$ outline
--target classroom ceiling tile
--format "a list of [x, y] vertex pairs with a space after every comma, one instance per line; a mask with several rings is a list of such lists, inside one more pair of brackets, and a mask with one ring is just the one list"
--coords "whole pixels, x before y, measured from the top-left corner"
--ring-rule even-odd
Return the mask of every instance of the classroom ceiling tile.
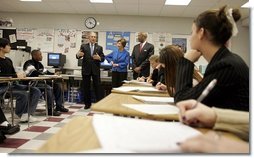
[[127, 4], [138, 5], [139, 4], [139, 0], [114, 0], [112, 1], [116, 4]]
[[185, 17], [193, 17], [193, 18], [198, 16], [201, 12], [203, 12], [207, 10], [206, 7], [201, 7], [199, 6], [195, 7], [197, 6], [193, 7], [187, 6], [184, 10], [182, 16]]
[[119, 4], [114, 5], [116, 6], [116, 10], [119, 15], [139, 15], [139, 9], [138, 5], [124, 4], [126, 5]]
[[117, 14], [117, 12], [114, 5], [110, 4], [93, 4], [94, 7], [96, 11], [96, 14]]
[[197, 6], [208, 7], [212, 7], [221, 0], [192, 0], [188, 6], [194, 6], [192, 7], [196, 6], [197, 8]]
[[153, 6], [157, 5], [162, 6], [165, 4], [165, 0], [139, 0], [139, 4], [142, 5], [155, 5]]
[[[151, 16], [160, 15], [161, 10], [163, 7], [163, 5], [159, 6], [155, 6], [151, 4], [149, 5], [140, 5], [139, 8], [139, 15], [146, 16]], [[154, 9], [151, 9], [152, 8]]]
[[164, 6], [162, 9], [161, 14], [160, 12], [160, 16], [175, 17], [182, 17], [184, 10], [186, 7], [187, 6]]

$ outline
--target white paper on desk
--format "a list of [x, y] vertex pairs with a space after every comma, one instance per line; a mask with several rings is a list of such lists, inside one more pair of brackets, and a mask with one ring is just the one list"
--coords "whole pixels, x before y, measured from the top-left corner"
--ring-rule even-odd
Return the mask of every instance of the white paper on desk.
[[123, 104], [121, 105], [135, 110], [141, 112], [148, 114], [152, 114], [156, 115], [161, 114], [178, 114], [179, 112], [179, 110], [176, 106], [167, 104], [157, 104], [159, 105], [151, 104]]
[[186, 139], [202, 134], [195, 129], [178, 122], [171, 122], [157, 121], [138, 119], [128, 118], [115, 116], [103, 115], [96, 115], [96, 113], [93, 117], [93, 125], [94, 129], [102, 147], [106, 149], [108, 148], [113, 149], [125, 150], [130, 151], [141, 153], [162, 153], [160, 152], [168, 153], [179, 152], [180, 150], [176, 143], [182, 142]]
[[112, 89], [124, 92], [138, 91], [139, 93], [139, 91], [142, 92], [162, 92], [157, 89], [153, 87], [137, 87], [125, 86], [121, 86], [123, 87], [114, 88]]
[[137, 84], [147, 86], [152, 86], [152, 84], [147, 82], [142, 82], [135, 80], [133, 80], [129, 81], [125, 80], [122, 82], [130, 84]]
[[170, 103], [174, 103], [174, 98], [172, 97], [162, 97], [146, 96], [141, 96], [133, 95], [132, 97], [145, 103], [155, 103], [159, 104], [162, 103], [160, 104]]

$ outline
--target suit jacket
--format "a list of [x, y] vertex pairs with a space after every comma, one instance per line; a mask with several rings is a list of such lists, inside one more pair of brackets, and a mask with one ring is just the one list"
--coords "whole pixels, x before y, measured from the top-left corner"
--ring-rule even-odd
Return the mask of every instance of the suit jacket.
[[[97, 54], [96, 53], [101, 57], [101, 61], [97, 60], [94, 60], [91, 55], [91, 52], [89, 43], [85, 44], [82, 44], [80, 48], [81, 51], [85, 53], [84, 54], [82, 61], [82, 75], [100, 75], [100, 62], [103, 62], [105, 57], [103, 52], [103, 48], [96, 43], [95, 43], [94, 47], [94, 51], [93, 54]], [[78, 59], [83, 57], [78, 57], [76, 54], [76, 58]]]
[[149, 57], [154, 54], [154, 46], [151, 44], [147, 42], [146, 42], [144, 46], [143, 45], [142, 49], [140, 53], [140, 44], [135, 45], [133, 49], [132, 55], [133, 63], [133, 69], [135, 69], [137, 67], [141, 66], [141, 72], [140, 76], [143, 76], [148, 77], [150, 73], [150, 66]]
[[188, 60], [184, 58], [180, 59], [177, 67], [176, 84], [175, 102], [187, 99], [197, 99], [205, 88], [213, 79], [217, 79], [217, 83], [208, 95], [202, 102], [203, 103], [211, 107], [213, 106], [215, 107], [231, 109], [249, 111], [249, 69], [245, 62], [237, 55], [232, 53], [223, 45], [216, 53], [208, 65], [202, 81], [194, 87], [192, 87], [192, 83], [193, 73], [194, 64]]

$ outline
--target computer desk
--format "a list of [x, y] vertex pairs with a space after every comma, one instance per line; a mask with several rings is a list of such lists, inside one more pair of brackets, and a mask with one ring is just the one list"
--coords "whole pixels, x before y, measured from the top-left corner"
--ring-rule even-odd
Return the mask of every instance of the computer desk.
[[[92, 116], [78, 116], [74, 118], [62, 128], [59, 132], [54, 135], [43, 145], [36, 151], [39, 153], [80, 153], [101, 148], [101, 146], [93, 128], [92, 121]], [[238, 141], [242, 141], [242, 140], [233, 134], [225, 132], [220, 132], [221, 135]], [[201, 128], [197, 128], [200, 132], [205, 133], [212, 130]]]
[[91, 106], [91, 110], [94, 111], [109, 113], [116, 115], [131, 117], [136, 117], [148, 119], [159, 120], [170, 120], [170, 121], [174, 120], [178, 120], [178, 115], [176, 114], [168, 114], [158, 115], [148, 114], [141, 112], [137, 111], [133, 109], [128, 108], [121, 105], [122, 103], [131, 104], [140, 104], [144, 103], [140, 101], [133, 98], [132, 95], [128, 94], [115, 93], [111, 93], [100, 101], [96, 103]]

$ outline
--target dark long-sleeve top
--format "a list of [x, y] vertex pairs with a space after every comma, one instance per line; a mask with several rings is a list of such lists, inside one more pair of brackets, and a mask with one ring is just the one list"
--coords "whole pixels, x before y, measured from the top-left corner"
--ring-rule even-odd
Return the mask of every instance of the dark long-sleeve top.
[[194, 87], [192, 87], [192, 83], [193, 75], [194, 64], [190, 61], [185, 58], [180, 59], [177, 67], [176, 84], [176, 92], [174, 98], [176, 102], [187, 99], [197, 99], [205, 88], [213, 79], [217, 79], [217, 83], [207, 96], [202, 102], [208, 106], [213, 107], [211, 106], [222, 108], [232, 109], [245, 111], [249, 111], [249, 69], [245, 62], [237, 55], [232, 53], [223, 45], [216, 53], [208, 65], [206, 70], [202, 81]]
[[[0, 77], [11, 77], [16, 78], [17, 76], [17, 75], [13, 66], [12, 60], [11, 59], [7, 57], [3, 58], [0, 57]], [[6, 83], [0, 83], [0, 87], [5, 86], [8, 84]]]
[[[52, 73], [47, 70], [45, 70], [43, 64], [40, 62], [32, 59], [27, 61], [26, 61], [23, 66], [23, 70], [25, 71], [27, 76], [32, 77], [39, 77], [37, 76], [42, 75], [49, 74], [47, 75], [52, 75], [55, 73]], [[34, 66], [35, 69], [30, 69], [32, 70], [28, 71], [27, 70], [29, 66]]]
[[129, 60], [130, 56], [129, 52], [124, 49], [121, 53], [119, 50], [116, 50], [109, 54], [105, 56], [106, 60], [110, 63], [112, 61], [115, 63], [113, 64], [118, 64], [120, 65], [116, 67], [112, 67], [112, 71], [117, 72], [127, 72], [127, 67], [129, 63]]
[[160, 82], [164, 84], [165, 84], [164, 75], [164, 68], [159, 68], [161, 69], [154, 69], [152, 73], [151, 79], [153, 80], [152, 85], [155, 86], [156, 86], [157, 83]]
[[15, 77], [13, 78], [17, 77], [17, 75], [13, 66], [12, 60], [11, 59], [7, 57], [3, 58], [0, 57], [0, 76], [3, 77]]

